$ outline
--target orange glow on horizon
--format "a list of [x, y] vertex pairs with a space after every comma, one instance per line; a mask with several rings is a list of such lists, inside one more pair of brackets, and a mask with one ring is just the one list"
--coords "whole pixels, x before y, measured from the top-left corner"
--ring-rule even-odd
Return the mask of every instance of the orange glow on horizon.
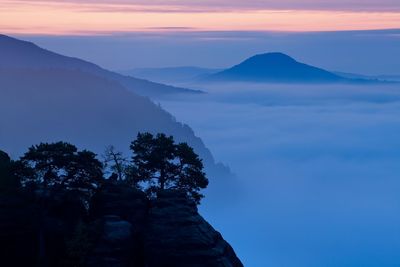
[[232, 10], [228, 11], [218, 10], [211, 11], [185, 10], [178, 6], [156, 6], [108, 4], [49, 3], [34, 1], [30, 3], [23, 1], [8, 1], [0, 0], [0, 27], [2, 33], [33, 34], [48, 34], [52, 35], [75, 34], [79, 35], [104, 34], [116, 32], [145, 31], [166, 31], [170, 30], [211, 31], [321, 31], [358, 30], [394, 28], [400, 28], [400, 12], [365, 12], [343, 11], [299, 10]]

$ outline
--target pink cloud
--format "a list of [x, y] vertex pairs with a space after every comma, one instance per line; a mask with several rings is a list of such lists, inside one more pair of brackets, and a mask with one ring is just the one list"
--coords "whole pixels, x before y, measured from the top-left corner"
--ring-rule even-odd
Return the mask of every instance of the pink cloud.
[[[283, 9], [273, 8], [272, 1], [253, 1], [242, 3], [233, 1], [228, 4], [226, 0], [214, 0], [212, 5], [210, 0], [183, 2], [182, 0], [168, 1], [154, 1], [150, 4], [144, 4], [142, 0], [135, 1], [119, 0], [115, 1], [69, 0], [54, 1], [46, 0], [35, 1], [21, 0], [0, 0], [0, 27], [3, 32], [14, 33], [58, 34], [97, 33], [147, 31], [185, 31], [189, 29], [211, 31], [316, 31], [357, 30], [394, 28], [400, 28], [400, 11], [376, 11], [311, 9], [296, 9], [294, 4], [289, 8]], [[281, 0], [280, 5], [288, 4], [294, 2], [293, 0]], [[302, 0], [303, 3], [318, 3], [317, 1]], [[339, 8], [340, 0], [336, 4]], [[319, 6], [314, 4], [314, 8]]]
[[382, 12], [387, 12], [400, 11], [400, 7], [399, 0], [333, 0], [329, 1], [323, 0], [248, 0], [245, 1], [241, 0], [150, 0], [152, 1], [144, 0], [56, 0], [18, 0], [12, 2], [23, 2], [32, 4], [37, 3], [51, 3], [55, 4], [62, 3], [71, 3], [80, 4], [83, 8], [87, 3], [92, 7], [106, 11], [131, 11], [135, 9], [139, 11], [176, 12], [174, 11], [200, 12], [242, 10], [274, 9], [287, 10], [326, 10], [359, 11]]

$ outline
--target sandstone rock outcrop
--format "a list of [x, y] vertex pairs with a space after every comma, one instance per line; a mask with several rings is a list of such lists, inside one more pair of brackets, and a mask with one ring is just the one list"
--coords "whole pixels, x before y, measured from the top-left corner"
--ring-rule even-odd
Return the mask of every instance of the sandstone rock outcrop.
[[86, 207], [74, 192], [60, 190], [56, 191], [36, 190], [30, 193], [20, 192], [13, 195], [0, 195], [0, 235], [1, 247], [3, 263], [9, 263], [4, 266], [41, 266], [148, 267], [242, 267], [242, 264], [231, 247], [213, 227], [199, 215], [196, 205], [183, 194], [176, 191], [161, 191], [155, 200], [148, 200], [143, 192], [118, 183], [105, 182]]
[[147, 257], [147, 266], [152, 267], [226, 267], [239, 267], [243, 266], [235, 254], [232, 248], [212, 226], [200, 216], [194, 203], [186, 198], [185, 194], [174, 191], [165, 191], [158, 194], [158, 198], [154, 201], [149, 213], [148, 228], [145, 237], [145, 249]]

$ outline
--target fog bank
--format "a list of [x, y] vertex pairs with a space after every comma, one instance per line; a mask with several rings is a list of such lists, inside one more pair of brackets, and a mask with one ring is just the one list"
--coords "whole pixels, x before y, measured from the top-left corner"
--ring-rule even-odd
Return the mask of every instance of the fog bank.
[[400, 263], [400, 233], [399, 229], [400, 221], [400, 137], [400, 87], [396, 86], [292, 85], [272, 85], [229, 84], [223, 85], [206, 86], [209, 95], [176, 100], [160, 99], [161, 105], [182, 121], [191, 125], [196, 133], [203, 139], [217, 159], [227, 163], [238, 176], [245, 194], [238, 196], [238, 203], [233, 204], [230, 209], [219, 211], [209, 208], [213, 204], [206, 201], [201, 209], [209, 221], [219, 229], [236, 250], [246, 266], [258, 267], [273, 266], [392, 266]]

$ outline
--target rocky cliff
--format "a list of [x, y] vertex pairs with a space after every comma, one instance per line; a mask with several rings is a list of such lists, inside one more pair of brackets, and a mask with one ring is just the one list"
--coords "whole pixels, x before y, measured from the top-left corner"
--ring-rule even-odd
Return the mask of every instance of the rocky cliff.
[[215, 267], [238, 267], [243, 266], [230, 245], [198, 213], [196, 205], [179, 192], [165, 191], [159, 194], [156, 200], [148, 200], [142, 192], [121, 184], [106, 182], [93, 197], [90, 203], [85, 203], [73, 192], [58, 190], [51, 191], [38, 189], [27, 192], [9, 193], [0, 197], [0, 235], [3, 266], [85, 266], [180, 267], [210, 266]]

